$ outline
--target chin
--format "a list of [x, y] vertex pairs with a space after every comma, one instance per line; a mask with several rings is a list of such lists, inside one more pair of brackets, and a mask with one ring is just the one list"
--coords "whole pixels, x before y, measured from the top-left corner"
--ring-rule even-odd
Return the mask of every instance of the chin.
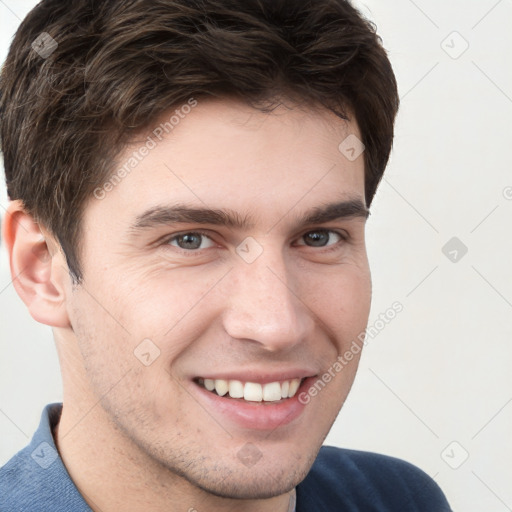
[[216, 474], [214, 478], [208, 481], [205, 478], [198, 482], [191, 481], [189, 482], [208, 493], [222, 498], [247, 500], [264, 499], [268, 499], [282, 495], [294, 489], [305, 477], [309, 468], [304, 471], [299, 471], [295, 468], [289, 471], [281, 470], [280, 474], [276, 474], [275, 470], [270, 472], [264, 468], [259, 470], [250, 470], [246, 471], [242, 474], [238, 471], [226, 474], [222, 471]]
[[208, 464], [203, 459], [200, 474], [195, 467], [190, 471], [183, 471], [180, 475], [190, 483], [208, 493], [222, 498], [247, 500], [252, 499], [267, 499], [282, 495], [292, 490], [305, 478], [314, 462], [318, 449], [313, 453], [299, 456], [295, 453], [291, 453], [287, 460], [281, 459], [280, 464], [275, 459], [271, 459], [265, 464], [261, 461], [246, 466], [237, 460], [231, 464], [221, 461]]

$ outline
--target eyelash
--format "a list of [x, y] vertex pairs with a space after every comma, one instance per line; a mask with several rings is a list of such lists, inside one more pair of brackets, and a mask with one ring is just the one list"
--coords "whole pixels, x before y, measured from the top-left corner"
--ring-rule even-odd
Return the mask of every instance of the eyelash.
[[[337, 235], [341, 238], [341, 241], [328, 246], [320, 247], [309, 246], [305, 244], [300, 244], [300, 246], [313, 248], [313, 249], [317, 248], [325, 253], [330, 252], [339, 248], [339, 244], [348, 240], [349, 236], [346, 232], [324, 228], [320, 228], [316, 229], [311, 229], [305, 232], [298, 237], [299, 240], [310, 233], [319, 232], [324, 232]], [[200, 235], [207, 238], [214, 243], [216, 243], [209, 233], [201, 230], [193, 230], [189, 231], [184, 231], [173, 235], [162, 240], [162, 246], [170, 246], [170, 243], [180, 237], [189, 234]], [[184, 249], [175, 246], [171, 247], [184, 255], [193, 257], [201, 254], [210, 248], [202, 249], [194, 249], [190, 250]]]
[[313, 248], [317, 248], [323, 250], [324, 253], [333, 251], [339, 249], [340, 242], [346, 242], [349, 238], [347, 233], [345, 232], [324, 228], [319, 228], [317, 229], [309, 230], [300, 235], [299, 239], [305, 236], [310, 233], [321, 232], [338, 235], [341, 239], [341, 241], [332, 244], [328, 246], [322, 246], [318, 247], [312, 246], [308, 246], [302, 243], [301, 246]]
[[[170, 242], [174, 241], [180, 237], [188, 234], [199, 235], [207, 238], [215, 243], [211, 235], [207, 232], [199, 230], [192, 230], [190, 231], [184, 231], [173, 235], [164, 239], [163, 241], [163, 245], [170, 245]], [[202, 253], [206, 249], [202, 249], [188, 250], [173, 246], [173, 248], [181, 252], [191, 256]]]

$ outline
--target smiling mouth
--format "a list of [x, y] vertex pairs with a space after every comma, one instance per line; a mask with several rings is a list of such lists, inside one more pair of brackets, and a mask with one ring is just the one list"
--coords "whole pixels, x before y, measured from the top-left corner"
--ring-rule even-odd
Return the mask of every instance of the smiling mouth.
[[225, 398], [239, 399], [249, 402], [280, 402], [294, 397], [305, 378], [297, 378], [288, 380], [271, 382], [263, 384], [252, 382], [244, 382], [237, 380], [198, 378], [193, 381], [201, 387], [212, 393]]

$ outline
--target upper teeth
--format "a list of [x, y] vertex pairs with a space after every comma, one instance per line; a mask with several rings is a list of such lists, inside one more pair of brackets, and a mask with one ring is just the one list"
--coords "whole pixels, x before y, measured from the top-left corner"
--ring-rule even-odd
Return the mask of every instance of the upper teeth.
[[210, 379], [200, 379], [206, 389], [210, 391], [215, 390], [219, 396], [223, 396], [228, 393], [231, 398], [243, 398], [248, 401], [278, 401], [284, 398], [290, 398], [295, 395], [302, 380], [297, 378], [285, 381], [279, 381], [262, 384], [251, 382], [242, 382], [238, 380]]

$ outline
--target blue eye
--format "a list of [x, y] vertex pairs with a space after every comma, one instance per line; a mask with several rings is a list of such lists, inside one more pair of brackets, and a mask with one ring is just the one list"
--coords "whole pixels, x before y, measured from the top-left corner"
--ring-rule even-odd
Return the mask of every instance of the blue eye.
[[195, 250], [204, 249], [215, 245], [213, 241], [207, 236], [201, 233], [195, 232], [189, 232], [176, 235], [170, 239], [168, 243], [181, 249], [194, 251]]
[[301, 240], [305, 243], [298, 243], [298, 245], [306, 245], [312, 247], [324, 247], [328, 246], [333, 245], [339, 242], [343, 239], [342, 235], [336, 232], [328, 230], [314, 230], [302, 235]]

